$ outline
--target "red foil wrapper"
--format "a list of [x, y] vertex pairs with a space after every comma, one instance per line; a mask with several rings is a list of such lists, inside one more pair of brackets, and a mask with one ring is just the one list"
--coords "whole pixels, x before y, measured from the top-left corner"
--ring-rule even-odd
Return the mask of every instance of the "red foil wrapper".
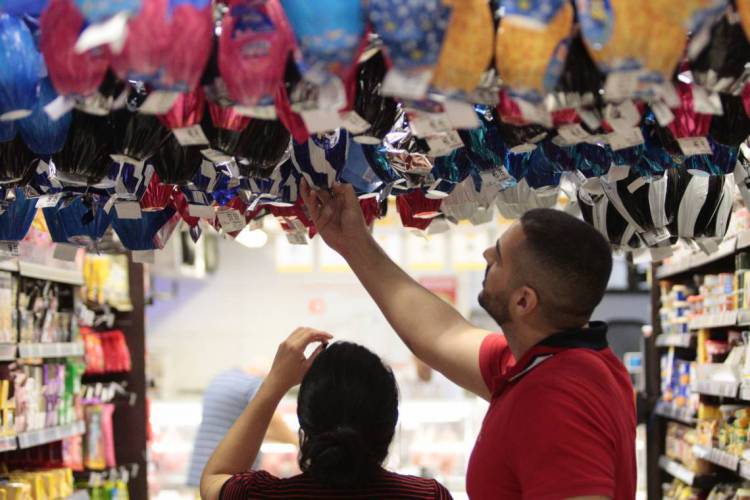
[[676, 87], [676, 90], [680, 99], [680, 107], [672, 110], [675, 117], [674, 121], [667, 126], [675, 138], [690, 137], [700, 137], [708, 135], [712, 119], [712, 115], [699, 113], [695, 112], [694, 107], [692, 87], [686, 83], [679, 82]]
[[189, 208], [185, 195], [179, 190], [176, 190], [172, 198], [172, 203], [182, 219], [192, 228], [198, 227], [200, 221], [200, 217], [194, 217], [190, 215]]
[[84, 26], [84, 19], [72, 0], [52, 0], [40, 18], [40, 48], [46, 62], [49, 75], [56, 90], [62, 95], [71, 95], [88, 96], [95, 93], [105, 77], [110, 60], [110, 55], [107, 49], [103, 47], [76, 54], [74, 47]]
[[172, 13], [170, 36], [171, 40], [164, 66], [164, 72], [160, 82], [167, 88], [189, 91], [197, 87], [211, 54], [213, 39], [213, 23], [211, 2], [204, 9], [198, 9], [188, 3], [177, 6]]
[[360, 198], [359, 203], [367, 226], [371, 226], [374, 222], [380, 215], [380, 208], [377, 196], [367, 196], [369, 197]]
[[163, 184], [156, 173], [154, 173], [150, 183], [145, 192], [143, 197], [140, 202], [141, 209], [145, 211], [155, 211], [162, 210], [167, 207], [173, 205], [173, 198], [178, 192], [182, 195], [177, 186], [168, 184]]
[[306, 128], [304, 121], [300, 115], [292, 111], [287, 91], [285, 85], [280, 85], [277, 90], [275, 98], [275, 104], [278, 118], [291, 134], [295, 142], [302, 144], [309, 139], [310, 135]]
[[518, 105], [505, 90], [501, 90], [499, 94], [499, 102], [496, 109], [501, 119], [506, 123], [518, 126], [528, 125], [528, 123], [522, 115], [521, 109]]
[[580, 123], [581, 120], [577, 113], [575, 109], [570, 108], [568, 109], [564, 109], [552, 112], [552, 118], [554, 126], [557, 127], [568, 124], [573, 124]]
[[213, 102], [209, 102], [209, 110], [212, 121], [215, 127], [233, 131], [242, 131], [249, 125], [251, 118], [246, 116], [241, 115], [232, 107], [225, 107]]
[[112, 68], [121, 79], [137, 79], [147, 81], [153, 81], [158, 77], [160, 70], [170, 56], [170, 50], [175, 43], [172, 37], [168, 16], [168, 0], [143, 0], [142, 8], [137, 15], [129, 20], [127, 39], [120, 54], [113, 55], [112, 62]]
[[173, 129], [188, 127], [201, 123], [204, 115], [206, 100], [205, 93], [201, 87], [197, 87], [196, 89], [190, 92], [180, 94], [167, 114], [159, 116], [160, 121], [166, 126]]
[[423, 230], [427, 229], [435, 216], [439, 214], [440, 207], [442, 200], [439, 199], [435, 200], [426, 198], [421, 191], [413, 191], [413, 192], [397, 197], [397, 207], [403, 226]]
[[[239, 198], [235, 197], [228, 202], [224, 207], [220, 208], [217, 214], [222, 212], [220, 211], [235, 210], [244, 216], [246, 224], [248, 224], [258, 216], [263, 209], [263, 207], [259, 207], [254, 210], [250, 211], [247, 210], [248, 206]], [[211, 224], [217, 231], [223, 227], [218, 216], [212, 221], [210, 221]], [[236, 238], [240, 231], [226, 232], [231, 238]]]
[[265, 206], [272, 215], [278, 218], [298, 218], [307, 229], [308, 227], [308, 234], [310, 238], [313, 238], [317, 232], [313, 222], [308, 217], [304, 207], [304, 202], [300, 199], [293, 206], [283, 207], [272, 205]]

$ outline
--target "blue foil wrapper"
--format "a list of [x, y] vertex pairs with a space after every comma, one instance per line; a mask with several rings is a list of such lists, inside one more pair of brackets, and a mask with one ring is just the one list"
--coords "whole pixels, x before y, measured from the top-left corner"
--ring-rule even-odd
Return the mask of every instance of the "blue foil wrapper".
[[340, 180], [353, 186], [358, 195], [360, 195], [377, 192], [384, 186], [384, 181], [372, 167], [368, 161], [362, 145], [352, 141], [349, 145], [348, 157], [344, 167], [340, 173]]
[[58, 97], [58, 95], [48, 77], [39, 82], [39, 98], [30, 116], [18, 121], [18, 125], [22, 138], [31, 150], [38, 155], [48, 156], [58, 152], [62, 149], [65, 143], [72, 120], [72, 115], [69, 111], [57, 120], [52, 120], [43, 108]]
[[19, 119], [28, 116], [36, 104], [37, 98], [37, 86], [40, 78], [44, 72], [44, 66], [42, 57], [35, 45], [33, 37], [27, 25], [19, 18], [6, 14], [0, 14], [0, 117], [7, 119]]
[[76, 5], [89, 23], [96, 23], [104, 21], [120, 13], [126, 13], [132, 16], [139, 12], [142, 6], [142, 0], [75, 0]]
[[396, 68], [403, 70], [412, 70], [436, 66], [439, 58], [446, 30], [450, 20], [451, 9], [440, 0], [411, 0], [407, 1], [391, 0], [369, 0], [368, 5], [368, 17], [385, 46], [388, 57]]
[[22, 189], [16, 188], [13, 193], [16, 198], [10, 202], [8, 193], [3, 189], [4, 202], [0, 204], [4, 210], [0, 216], [0, 241], [19, 241], [23, 239], [28, 231], [33, 221], [36, 211], [36, 204], [37, 200], [33, 199], [27, 198]]
[[0, 0], [0, 12], [4, 12], [16, 16], [30, 15], [35, 16], [39, 16], [47, 6], [49, 0]]
[[103, 237], [111, 222], [113, 210], [108, 213], [104, 210], [105, 198], [94, 195], [83, 197], [76, 197], [72, 199], [63, 199], [54, 207], [47, 207], [42, 210], [52, 239], [55, 243], [70, 243], [91, 248], [95, 248], [98, 241]]
[[112, 162], [107, 178], [112, 186], [106, 189], [108, 194], [124, 200], [140, 200], [143, 196], [151, 180], [154, 173], [154, 167], [148, 162], [139, 161], [119, 156], [113, 156], [117, 161]]
[[587, 178], [606, 176], [613, 161], [611, 149], [608, 146], [596, 144], [591, 144], [586, 142], [582, 142], [574, 146], [573, 151], [573, 156], [575, 160], [575, 168]]
[[427, 190], [427, 194], [431, 197], [443, 197], [447, 196], [454, 190], [457, 185], [471, 175], [473, 167], [465, 148], [459, 148], [446, 155], [434, 159], [433, 168], [431, 173], [435, 181]]
[[141, 219], [120, 219], [115, 212], [112, 221], [112, 226], [120, 240], [127, 249], [137, 251], [162, 249], [171, 232], [170, 227], [173, 223], [172, 219], [176, 212], [171, 206], [164, 209], [156, 211], [143, 211]]
[[691, 171], [701, 172], [712, 175], [725, 175], [733, 172], [737, 162], [738, 152], [738, 148], [731, 146], [722, 145], [708, 138], [712, 151], [712, 155], [698, 155], [690, 156], [685, 158], [684, 165]]
[[349, 150], [350, 139], [347, 130], [339, 129], [331, 134], [314, 134], [306, 143], [300, 144], [293, 142], [291, 160], [294, 166], [310, 185], [319, 188], [330, 188], [339, 177], [346, 164]]
[[17, 131], [17, 127], [16, 122], [12, 121], [0, 121], [0, 143], [5, 142], [11, 141], [16, 137]]

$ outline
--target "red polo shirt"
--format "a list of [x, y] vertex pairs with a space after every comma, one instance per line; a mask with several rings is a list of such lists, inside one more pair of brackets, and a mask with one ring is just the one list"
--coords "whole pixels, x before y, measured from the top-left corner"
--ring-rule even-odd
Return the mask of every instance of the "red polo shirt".
[[469, 463], [467, 475], [467, 492], [472, 499], [558, 499], [589, 495], [602, 495], [617, 500], [633, 500], [636, 490], [635, 429], [636, 419], [633, 388], [628, 374], [621, 362], [606, 345], [606, 323], [592, 322], [590, 328], [563, 332], [550, 337], [530, 350], [516, 364], [503, 335], [494, 334], [487, 337], [480, 348], [480, 365], [483, 378], [493, 396]]

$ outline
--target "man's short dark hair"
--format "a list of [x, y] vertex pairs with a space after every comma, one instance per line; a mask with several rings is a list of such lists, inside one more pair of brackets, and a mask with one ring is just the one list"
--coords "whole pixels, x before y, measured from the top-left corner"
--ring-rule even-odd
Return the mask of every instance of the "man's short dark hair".
[[540, 300], [541, 311], [550, 325], [560, 328], [576, 327], [586, 323], [604, 295], [612, 268], [611, 248], [605, 238], [592, 226], [562, 211], [551, 209], [534, 209], [525, 213], [520, 220], [525, 237], [522, 254], [518, 259], [521, 265], [518, 271], [526, 282], [535, 289]]

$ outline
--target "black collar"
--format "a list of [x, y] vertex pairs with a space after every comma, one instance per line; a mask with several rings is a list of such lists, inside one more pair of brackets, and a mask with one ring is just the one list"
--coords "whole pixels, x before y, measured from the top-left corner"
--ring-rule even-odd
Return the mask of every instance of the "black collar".
[[541, 346], [557, 348], [585, 348], [593, 350], [601, 350], [607, 348], [608, 344], [606, 336], [607, 332], [607, 323], [600, 321], [592, 321], [587, 328], [575, 328], [566, 330], [552, 335], [544, 339], [537, 345]]

